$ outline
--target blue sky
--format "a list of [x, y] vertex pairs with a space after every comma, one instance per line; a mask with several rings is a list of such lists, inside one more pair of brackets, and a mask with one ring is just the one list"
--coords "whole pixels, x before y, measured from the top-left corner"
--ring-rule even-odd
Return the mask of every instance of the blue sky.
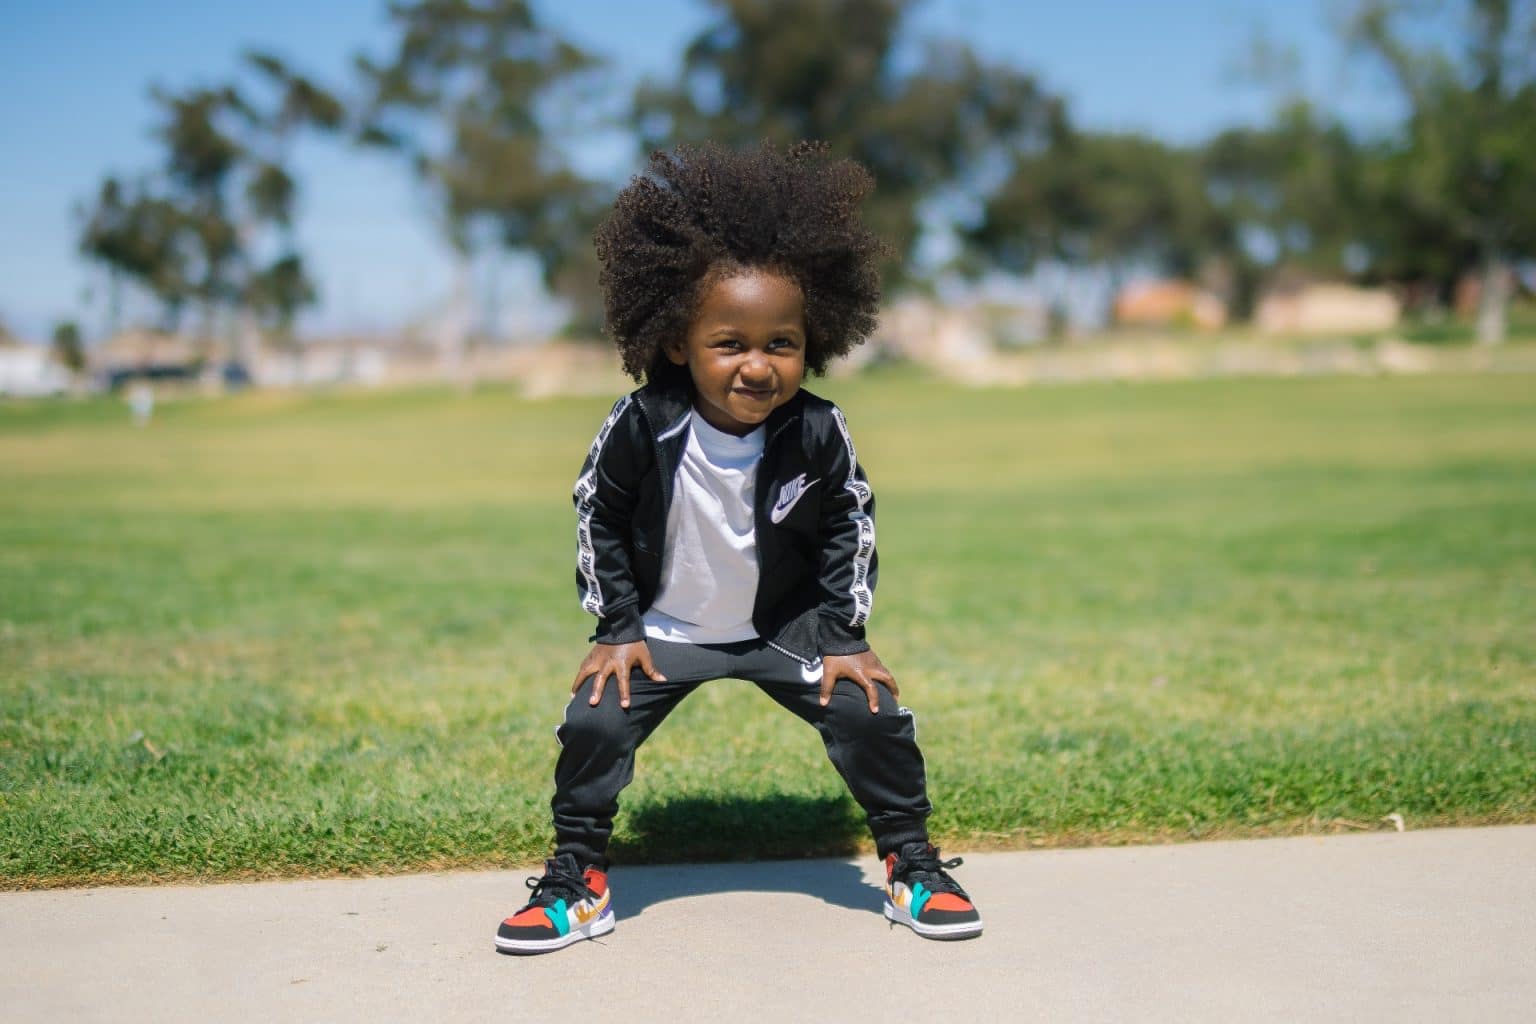
[[[0, 319], [24, 334], [41, 338], [58, 319], [78, 317], [89, 327], [100, 321], [99, 276], [75, 255], [76, 208], [108, 173], [134, 174], [153, 167], [151, 83], [176, 88], [227, 78], [244, 48], [270, 49], [325, 81], [346, 83], [353, 53], [386, 51], [390, 35], [382, 0], [263, 0], [260, 4], [145, 0], [135, 2], [0, 0]], [[1304, 89], [1361, 123], [1381, 122], [1392, 114], [1379, 82], [1346, 62], [1331, 32], [1328, 0], [1275, 4], [1260, 0], [1078, 0], [1074, 3], [929, 0], [914, 17], [919, 31], [962, 37], [988, 57], [1022, 66], [1069, 100], [1076, 120], [1087, 127], [1143, 130], [1181, 141], [1195, 140], [1231, 124], [1263, 119], [1273, 98], [1232, 73], [1259, 27], [1294, 46], [1302, 61]], [[401, 170], [381, 159], [314, 145], [297, 153], [303, 194], [300, 235], [322, 290], [322, 303], [304, 321], [313, 331], [382, 330], [441, 307], [450, 285], [450, 261], [434, 234], [424, 203]], [[572, 0], [560, 5], [534, 2], [556, 27], [615, 62], [615, 80], [625, 87], [643, 74], [665, 74], [707, 18], [708, 8], [696, 0], [648, 0], [644, 3]], [[511, 329], [536, 330], [546, 321], [529, 275], [510, 270]], [[576, 143], [585, 169], [620, 179], [634, 169], [634, 155], [614, 144]]]

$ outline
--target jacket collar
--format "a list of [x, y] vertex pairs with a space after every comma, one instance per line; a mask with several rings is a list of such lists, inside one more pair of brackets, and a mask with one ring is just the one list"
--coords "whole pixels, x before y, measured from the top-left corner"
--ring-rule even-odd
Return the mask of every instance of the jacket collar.
[[634, 396], [651, 430], [653, 439], [663, 433], [675, 424], [688, 411], [692, 404], [691, 385], [652, 381], [634, 392]]
[[[649, 425], [654, 438], [665, 432], [687, 413], [694, 403], [691, 383], [650, 382], [636, 391], [635, 398]], [[765, 445], [772, 442], [782, 429], [799, 418], [803, 408], [806, 394], [803, 387], [787, 402], [772, 411], [766, 422]]]

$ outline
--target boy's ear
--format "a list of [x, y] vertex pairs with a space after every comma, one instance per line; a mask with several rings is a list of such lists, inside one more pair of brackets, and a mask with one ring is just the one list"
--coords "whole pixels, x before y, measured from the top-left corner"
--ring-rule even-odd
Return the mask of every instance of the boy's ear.
[[687, 364], [687, 344], [686, 339], [675, 339], [664, 343], [663, 350], [669, 361], [678, 366], [683, 366]]

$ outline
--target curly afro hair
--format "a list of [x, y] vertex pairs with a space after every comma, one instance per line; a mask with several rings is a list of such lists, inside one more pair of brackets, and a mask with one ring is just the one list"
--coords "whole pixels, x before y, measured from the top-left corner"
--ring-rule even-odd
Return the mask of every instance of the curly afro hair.
[[805, 301], [807, 370], [821, 375], [831, 361], [864, 341], [876, 327], [880, 292], [878, 264], [890, 251], [860, 220], [858, 206], [874, 185], [869, 173], [853, 160], [828, 160], [826, 144], [802, 142], [782, 152], [766, 141], [758, 148], [737, 152], [712, 143], [652, 153], [647, 173], [636, 177], [619, 194], [610, 215], [593, 234], [605, 304], [605, 328], [621, 352], [624, 370], [639, 383], [688, 372], [665, 359], [664, 344], [688, 331], [706, 283], [750, 269], [777, 272], [798, 283]]

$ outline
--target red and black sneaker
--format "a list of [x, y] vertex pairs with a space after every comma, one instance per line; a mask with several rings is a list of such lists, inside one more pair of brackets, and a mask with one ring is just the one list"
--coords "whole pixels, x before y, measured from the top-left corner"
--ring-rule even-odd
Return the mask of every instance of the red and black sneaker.
[[530, 902], [521, 910], [501, 923], [496, 938], [496, 949], [513, 954], [534, 954], [554, 951], [584, 939], [594, 938], [612, 932], [615, 923], [606, 874], [595, 866], [581, 870], [574, 855], [562, 853], [546, 861], [546, 873], [540, 878], [529, 877], [525, 882], [532, 891]]
[[884, 914], [890, 921], [908, 926], [919, 935], [934, 939], [948, 940], [969, 938], [981, 934], [983, 927], [981, 917], [967, 894], [946, 870], [963, 864], [962, 858], [940, 861], [939, 850], [926, 842], [911, 842], [886, 858], [887, 881]]

